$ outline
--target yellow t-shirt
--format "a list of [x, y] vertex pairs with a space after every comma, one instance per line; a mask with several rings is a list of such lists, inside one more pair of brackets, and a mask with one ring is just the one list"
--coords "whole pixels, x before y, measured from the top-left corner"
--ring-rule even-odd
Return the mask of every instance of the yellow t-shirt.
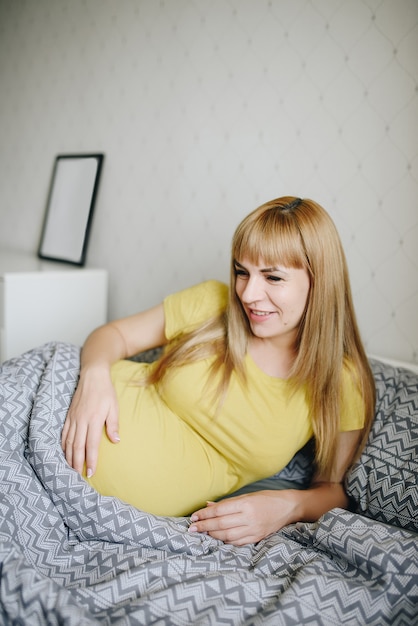
[[[292, 395], [288, 394], [288, 381], [266, 375], [247, 354], [245, 363], [248, 381], [247, 386], [233, 373], [225, 400], [217, 413], [212, 394], [205, 389], [211, 358], [177, 368], [166, 375], [163, 385], [142, 387], [134, 384], [151, 365], [119, 360], [112, 368], [112, 376], [119, 402], [119, 425], [120, 443], [112, 444], [103, 433], [97, 471], [89, 481], [100, 493], [116, 496], [143, 510], [162, 515], [186, 515], [204, 505], [207, 500], [214, 500], [252, 482], [272, 475], [285, 467], [292, 457], [313, 435], [305, 392], [301, 389]], [[208, 281], [165, 298], [166, 335], [169, 340], [183, 330], [188, 331], [225, 309], [228, 291], [225, 285], [216, 281]], [[347, 371], [344, 377], [344, 404], [340, 421], [340, 430], [353, 430], [363, 427], [363, 403]]]

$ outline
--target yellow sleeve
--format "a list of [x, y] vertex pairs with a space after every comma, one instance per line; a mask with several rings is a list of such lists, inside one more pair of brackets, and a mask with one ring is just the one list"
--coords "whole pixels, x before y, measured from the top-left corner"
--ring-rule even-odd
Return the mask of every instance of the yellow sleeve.
[[226, 309], [228, 298], [228, 288], [224, 283], [214, 280], [209, 280], [199, 284], [168, 296], [164, 301], [165, 325], [165, 331], [167, 339], [171, 339], [180, 333], [184, 332], [188, 332], [202, 324], [209, 319], [221, 313]]
[[339, 431], [348, 431], [360, 429], [364, 428], [365, 414], [365, 408], [363, 399], [355, 380], [355, 375], [350, 367], [345, 367], [343, 371], [343, 384], [340, 423]]

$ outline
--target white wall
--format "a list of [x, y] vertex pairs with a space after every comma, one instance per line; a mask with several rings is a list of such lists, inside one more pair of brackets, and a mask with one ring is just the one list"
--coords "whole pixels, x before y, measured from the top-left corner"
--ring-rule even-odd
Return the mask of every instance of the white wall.
[[418, 85], [418, 0], [0, 0], [0, 245], [31, 251], [37, 250], [54, 156], [60, 153], [104, 150], [106, 158], [88, 255], [88, 265], [108, 267], [111, 276], [110, 317], [118, 317], [158, 302], [165, 294], [209, 277], [227, 278], [230, 239], [234, 228], [244, 215], [264, 201], [285, 194], [308, 196], [322, 203], [336, 221], [346, 249], [361, 330], [369, 352], [418, 363]]

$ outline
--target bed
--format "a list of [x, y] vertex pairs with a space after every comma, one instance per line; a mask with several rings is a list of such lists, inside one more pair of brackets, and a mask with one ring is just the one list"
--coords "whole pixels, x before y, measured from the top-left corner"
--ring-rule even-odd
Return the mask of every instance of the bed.
[[[406, 625], [418, 624], [418, 373], [371, 358], [377, 389], [376, 415], [367, 446], [348, 475], [345, 486], [351, 499], [351, 510], [332, 509], [317, 522], [292, 524], [257, 544], [238, 548], [215, 540], [206, 535], [188, 534], [188, 518], [164, 518], [144, 513], [115, 498], [100, 496], [65, 463], [58, 436], [79, 376], [79, 348], [70, 344], [49, 343], [4, 363], [0, 369], [0, 624], [65, 625], [249, 625]], [[304, 482], [310, 466], [309, 451], [302, 450], [276, 478]]]

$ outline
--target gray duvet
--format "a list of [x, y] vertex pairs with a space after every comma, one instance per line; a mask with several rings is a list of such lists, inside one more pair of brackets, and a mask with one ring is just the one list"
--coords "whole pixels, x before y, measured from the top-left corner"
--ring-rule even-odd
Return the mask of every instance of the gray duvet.
[[37, 626], [46, 624], [85, 625], [101, 624], [134, 625], [258, 625], [409, 625], [418, 624], [418, 550], [417, 519], [418, 377], [375, 362], [374, 367], [378, 388], [377, 420], [367, 448], [346, 483], [353, 500], [353, 512], [333, 509], [314, 524], [294, 524], [255, 545], [237, 548], [201, 535], [187, 534], [187, 518], [164, 518], [146, 514], [114, 498], [100, 496], [66, 464], [60, 445], [60, 431], [78, 378], [80, 349], [66, 344], [49, 344], [5, 363], [0, 370], [0, 624]]

